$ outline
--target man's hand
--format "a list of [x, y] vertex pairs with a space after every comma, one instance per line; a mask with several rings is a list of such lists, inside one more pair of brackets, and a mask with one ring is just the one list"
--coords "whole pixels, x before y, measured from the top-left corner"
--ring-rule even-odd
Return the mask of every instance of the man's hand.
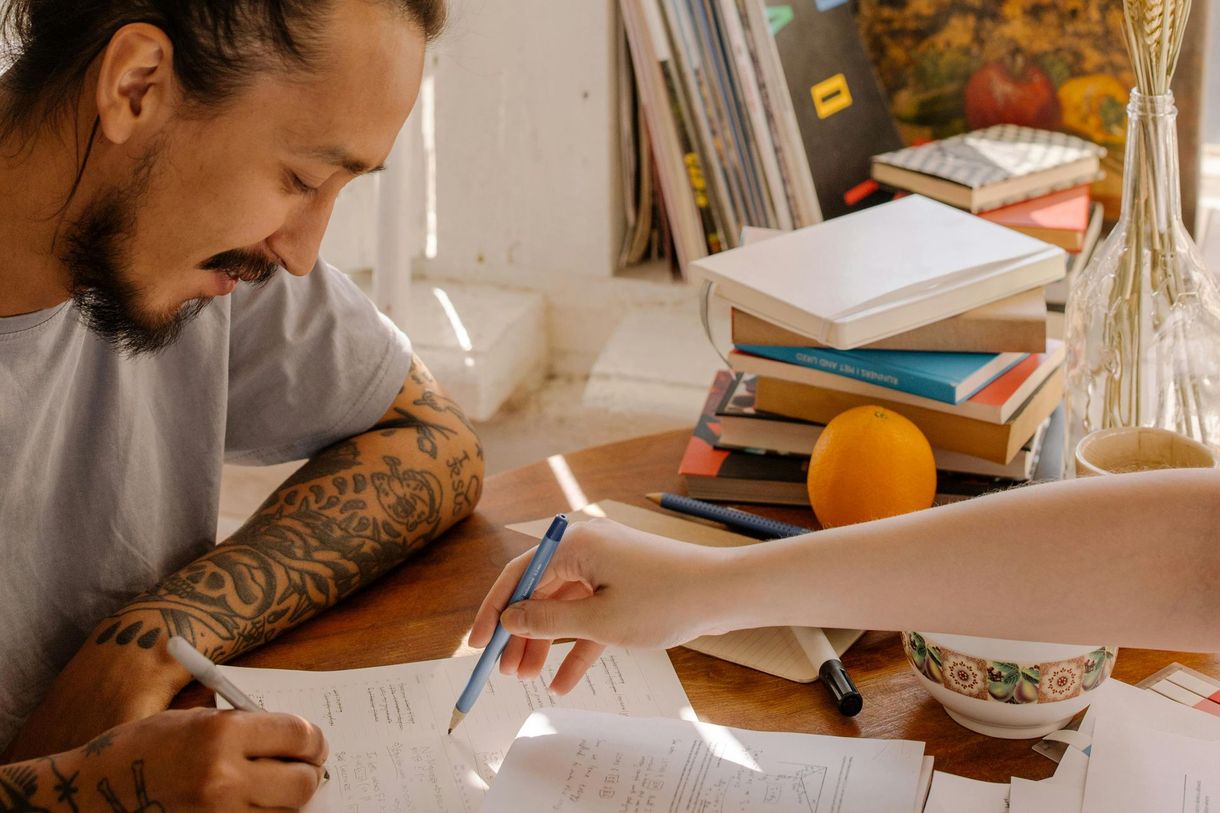
[[0, 780], [9, 798], [4, 810], [143, 811], [208, 811], [299, 810], [313, 797], [321, 782], [328, 747], [318, 727], [294, 715], [198, 709], [166, 712], [104, 732], [78, 750], [0, 767]]
[[[159, 614], [149, 613], [144, 621], [133, 614], [115, 629], [113, 619], [108, 619], [91, 632], [86, 643], [57, 677], [39, 705], [3, 754], [3, 761], [17, 761], [79, 747], [108, 729], [164, 711], [178, 692], [190, 682], [190, 675], [169, 656], [163, 645], [163, 633], [157, 632], [159, 646], [141, 647], [137, 640], [142, 629], [157, 631], [160, 620]], [[133, 638], [117, 658], [113, 638], [120, 635]]]
[[533, 554], [532, 550], [508, 563], [479, 608], [469, 639], [472, 646], [481, 647], [489, 643], [498, 619], [512, 636], [500, 660], [500, 672], [530, 680], [540, 674], [554, 638], [579, 639], [553, 678], [550, 690], [563, 695], [572, 689], [608, 645], [660, 648], [673, 646], [719, 629], [717, 610], [722, 603], [718, 580], [725, 572], [732, 550], [701, 547], [638, 531], [608, 520], [599, 519], [570, 526], [531, 600], [505, 608]]

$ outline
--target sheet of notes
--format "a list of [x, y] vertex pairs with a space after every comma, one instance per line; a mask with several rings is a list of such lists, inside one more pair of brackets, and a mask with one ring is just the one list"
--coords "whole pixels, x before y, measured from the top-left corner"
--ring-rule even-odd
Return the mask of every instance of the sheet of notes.
[[675, 719], [641, 720], [569, 709], [552, 709], [533, 714], [524, 726], [486, 800], [485, 813], [518, 813], [527, 809], [555, 813], [631, 813], [683, 811], [710, 813], [876, 813], [881, 810], [905, 813], [915, 807], [923, 761], [923, 743], [895, 740], [873, 740], [745, 730]]
[[580, 708], [630, 716], [695, 718], [668, 657], [663, 651], [609, 649], [577, 688], [561, 699], [550, 696], [546, 687], [570, 645], [554, 647], [540, 680], [524, 682], [494, 672], [480, 699], [452, 736], [446, 734], [453, 706], [473, 670], [475, 656], [337, 672], [311, 672], [223, 667], [225, 674], [265, 709], [299, 714], [322, 727], [332, 752], [327, 765], [331, 778], [305, 810], [332, 813], [423, 813], [427, 811], [477, 811], [516, 734], [533, 711], [558, 707]]

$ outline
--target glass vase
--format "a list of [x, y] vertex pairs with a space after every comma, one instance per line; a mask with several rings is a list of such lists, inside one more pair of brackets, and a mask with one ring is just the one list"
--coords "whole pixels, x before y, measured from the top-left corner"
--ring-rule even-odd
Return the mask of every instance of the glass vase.
[[1066, 321], [1067, 353], [1067, 444], [1064, 469], [1071, 475], [1075, 446], [1088, 432], [1111, 427], [1147, 426], [1175, 430], [1216, 449], [1220, 443], [1220, 289], [1182, 223], [1175, 107], [1172, 93], [1149, 95], [1131, 91], [1121, 213], [1119, 221], [1086, 268], [1071, 282]]

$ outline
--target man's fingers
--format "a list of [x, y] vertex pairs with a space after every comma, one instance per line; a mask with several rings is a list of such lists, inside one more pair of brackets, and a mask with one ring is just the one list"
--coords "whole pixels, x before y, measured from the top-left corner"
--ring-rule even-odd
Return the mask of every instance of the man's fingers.
[[549, 687], [552, 692], [559, 695], [567, 694], [579, 683], [589, 668], [600, 658], [606, 646], [586, 640], [581, 640], [576, 642], [556, 673]]
[[249, 801], [252, 806], [260, 808], [299, 810], [314, 796], [322, 781], [322, 768], [303, 762], [292, 762], [269, 759], [259, 759], [250, 762]]
[[311, 766], [322, 766], [329, 752], [327, 743], [320, 729], [300, 716], [277, 713], [266, 713], [228, 712], [233, 715], [233, 720], [245, 728], [243, 739], [245, 756], [252, 759], [263, 758], [300, 761]]

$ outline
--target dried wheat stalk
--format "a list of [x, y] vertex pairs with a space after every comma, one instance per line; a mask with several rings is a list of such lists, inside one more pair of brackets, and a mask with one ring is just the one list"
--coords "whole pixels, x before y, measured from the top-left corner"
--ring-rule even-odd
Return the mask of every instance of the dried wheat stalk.
[[1125, 28], [1128, 49], [1137, 81], [1137, 90], [1146, 95], [1167, 93], [1179, 56], [1186, 23], [1190, 10], [1190, 0], [1124, 0]]

